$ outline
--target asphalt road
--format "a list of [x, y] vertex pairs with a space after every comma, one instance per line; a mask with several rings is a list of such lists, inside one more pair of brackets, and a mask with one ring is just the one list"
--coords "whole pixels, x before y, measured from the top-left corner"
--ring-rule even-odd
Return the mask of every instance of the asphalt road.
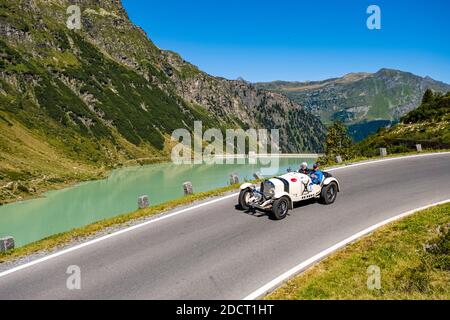
[[[332, 173], [341, 181], [341, 191], [335, 204], [328, 207], [314, 202], [299, 206], [284, 221], [272, 221], [266, 216], [250, 215], [235, 209], [237, 198], [230, 198], [147, 225], [143, 227], [85, 247], [2, 277], [0, 277], [0, 299], [241, 299], [299, 263], [342, 240], [372, 225], [403, 212], [450, 198], [450, 153], [416, 158], [402, 159], [341, 169]], [[66, 286], [67, 275], [66, 271], [69, 265], [78, 265], [81, 271], [81, 290], [68, 290]]]

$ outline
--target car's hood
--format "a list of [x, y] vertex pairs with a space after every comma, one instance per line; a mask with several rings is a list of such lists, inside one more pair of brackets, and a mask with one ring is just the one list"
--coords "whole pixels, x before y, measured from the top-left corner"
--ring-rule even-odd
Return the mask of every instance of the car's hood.
[[291, 172], [277, 177], [279, 178], [286, 179], [284, 180], [291, 181], [293, 179], [302, 180], [302, 178], [307, 177], [307, 175], [297, 172]]

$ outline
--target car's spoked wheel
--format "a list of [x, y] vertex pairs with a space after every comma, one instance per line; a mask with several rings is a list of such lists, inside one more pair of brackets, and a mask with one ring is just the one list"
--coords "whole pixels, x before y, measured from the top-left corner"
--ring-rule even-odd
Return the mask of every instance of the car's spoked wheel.
[[282, 197], [282, 198], [276, 200], [273, 205], [272, 209], [273, 215], [276, 220], [281, 220], [285, 218], [286, 217], [289, 210], [289, 201], [286, 197]]
[[332, 184], [327, 190], [326, 194], [328, 202], [333, 202], [335, 200], [336, 196], [336, 190], [334, 185]]
[[249, 189], [244, 189], [246, 190], [241, 190], [239, 197], [239, 203], [240, 207], [244, 210], [249, 210], [249, 201], [252, 196], [253, 192]]
[[287, 203], [284, 201], [283, 201], [278, 204], [278, 211], [279, 211], [281, 215], [286, 215], [288, 209], [287, 207]]
[[333, 182], [328, 185], [323, 187], [321, 198], [322, 202], [327, 205], [330, 204], [334, 203], [336, 199], [338, 190], [335, 182]]

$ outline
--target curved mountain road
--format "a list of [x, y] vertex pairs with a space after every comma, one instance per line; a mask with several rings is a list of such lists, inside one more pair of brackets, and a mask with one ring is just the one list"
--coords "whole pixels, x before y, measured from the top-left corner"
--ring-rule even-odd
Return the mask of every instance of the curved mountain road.
[[[416, 156], [341, 168], [332, 172], [341, 182], [341, 191], [335, 204], [327, 207], [314, 202], [297, 206], [284, 221], [271, 221], [267, 216], [246, 214], [235, 209], [237, 197], [229, 197], [134, 229], [8, 274], [0, 273], [0, 299], [241, 299], [303, 261], [366, 228], [406, 211], [450, 198], [450, 153]], [[68, 276], [67, 268], [72, 265], [79, 266], [81, 271], [81, 290], [68, 290], [66, 284]]]

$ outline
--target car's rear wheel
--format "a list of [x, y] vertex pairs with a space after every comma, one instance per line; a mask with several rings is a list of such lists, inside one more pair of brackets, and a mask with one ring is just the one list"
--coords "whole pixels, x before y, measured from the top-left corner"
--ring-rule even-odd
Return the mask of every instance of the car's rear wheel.
[[337, 197], [338, 189], [338, 187], [336, 183], [335, 182], [331, 182], [331, 183], [323, 187], [322, 191], [321, 192], [321, 202], [326, 205], [328, 205], [334, 203]]
[[282, 197], [282, 198], [275, 200], [273, 204], [272, 211], [274, 219], [279, 220], [285, 219], [287, 215], [289, 210], [289, 206], [290, 200], [286, 197]]
[[249, 207], [248, 202], [252, 195], [252, 191], [249, 189], [243, 189], [245, 190], [241, 190], [239, 196], [239, 204], [242, 210], [249, 210]]

